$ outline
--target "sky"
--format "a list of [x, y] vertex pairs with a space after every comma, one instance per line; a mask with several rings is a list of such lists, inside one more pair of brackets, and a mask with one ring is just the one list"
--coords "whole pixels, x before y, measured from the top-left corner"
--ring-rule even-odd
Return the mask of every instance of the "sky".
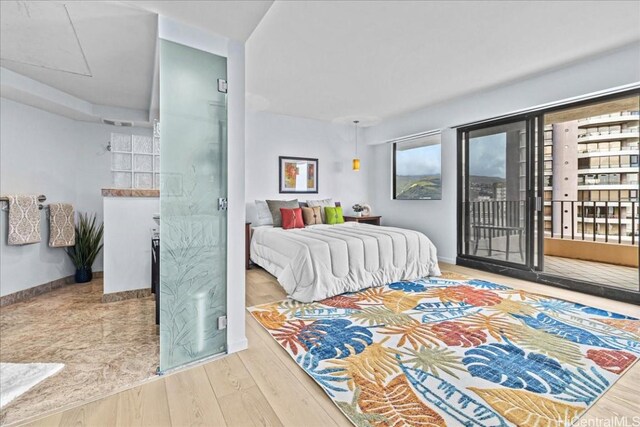
[[396, 171], [397, 175], [404, 176], [437, 175], [441, 173], [441, 144], [437, 144], [401, 151], [396, 151]]
[[506, 178], [506, 133], [500, 133], [491, 135], [480, 137], [470, 139], [469, 148], [469, 167], [470, 175]]

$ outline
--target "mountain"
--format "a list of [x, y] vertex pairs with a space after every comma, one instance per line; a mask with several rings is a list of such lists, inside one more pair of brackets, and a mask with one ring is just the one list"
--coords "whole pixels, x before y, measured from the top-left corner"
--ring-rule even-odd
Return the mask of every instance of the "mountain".
[[441, 175], [404, 176], [396, 175], [396, 199], [403, 199], [407, 200], [414, 199], [421, 199], [425, 200], [436, 199], [441, 199]]

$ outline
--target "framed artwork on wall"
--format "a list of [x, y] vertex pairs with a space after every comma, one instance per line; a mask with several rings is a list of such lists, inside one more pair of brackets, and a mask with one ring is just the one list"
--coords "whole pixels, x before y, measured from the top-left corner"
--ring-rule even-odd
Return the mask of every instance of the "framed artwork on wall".
[[279, 156], [279, 193], [318, 193], [318, 159]]

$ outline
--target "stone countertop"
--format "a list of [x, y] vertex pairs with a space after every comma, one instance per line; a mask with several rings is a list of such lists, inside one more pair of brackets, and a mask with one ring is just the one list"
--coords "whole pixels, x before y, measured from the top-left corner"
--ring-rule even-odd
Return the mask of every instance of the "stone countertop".
[[111, 188], [102, 188], [102, 196], [105, 197], [160, 197], [159, 189], [133, 189]]

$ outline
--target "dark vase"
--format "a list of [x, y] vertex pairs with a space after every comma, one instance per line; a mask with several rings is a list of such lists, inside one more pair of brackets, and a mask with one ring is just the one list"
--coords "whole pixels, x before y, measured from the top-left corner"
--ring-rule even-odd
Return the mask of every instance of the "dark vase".
[[75, 282], [78, 283], [83, 283], [90, 282], [92, 279], [92, 269], [89, 267], [84, 267], [76, 269], [75, 278]]

